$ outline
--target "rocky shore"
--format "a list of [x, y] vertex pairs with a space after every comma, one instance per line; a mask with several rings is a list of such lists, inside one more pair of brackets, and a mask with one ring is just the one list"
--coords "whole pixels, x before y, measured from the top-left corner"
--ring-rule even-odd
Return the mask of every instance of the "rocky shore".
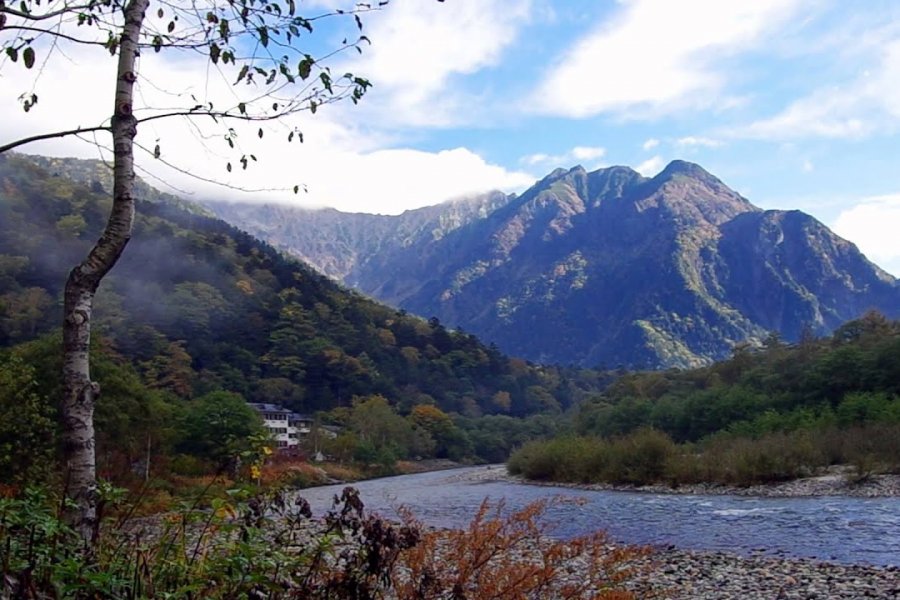
[[663, 484], [646, 485], [642, 486], [595, 483], [590, 484], [550, 482], [527, 480], [519, 476], [510, 475], [503, 464], [486, 466], [482, 469], [468, 472], [460, 476], [467, 481], [502, 481], [519, 484], [570, 488], [574, 489], [637, 492], [661, 494], [712, 494], [765, 497], [844, 496], [861, 497], [900, 497], [900, 475], [892, 474], [873, 475], [862, 480], [855, 480], [848, 467], [831, 467], [825, 473], [811, 477], [773, 484], [741, 487], [707, 483], [683, 485], [674, 488]]
[[675, 600], [734, 599], [794, 599], [813, 600], [880, 598], [900, 599], [900, 567], [849, 566], [810, 560], [776, 558], [765, 556], [743, 557], [726, 553], [685, 551], [669, 547], [654, 550], [640, 567], [641, 574], [628, 587], [636, 592], [639, 597], [657, 597]]

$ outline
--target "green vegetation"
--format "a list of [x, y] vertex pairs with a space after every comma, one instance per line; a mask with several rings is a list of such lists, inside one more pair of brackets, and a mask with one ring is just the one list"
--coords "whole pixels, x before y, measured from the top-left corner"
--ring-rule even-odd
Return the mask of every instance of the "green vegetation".
[[[185, 211], [168, 203], [141, 203], [130, 248], [105, 281], [97, 297], [96, 328], [111, 350], [133, 364], [147, 387], [187, 398], [222, 389], [239, 394], [249, 401], [278, 402], [301, 413], [350, 406], [353, 396], [382, 395], [404, 415], [417, 404], [433, 404], [445, 412], [471, 417], [492, 413], [521, 417], [537, 412], [563, 410], [580, 400], [594, 384], [572, 371], [511, 360], [466, 333], [448, 330], [436, 318], [428, 321], [385, 307], [347, 290], [222, 221]], [[81, 185], [54, 175], [17, 156], [0, 157], [0, 348], [30, 341], [57, 328], [58, 301], [68, 268], [100, 232], [110, 201], [99, 186]], [[70, 227], [76, 219], [85, 226]]]
[[877, 471], [900, 471], [900, 322], [891, 322], [875, 312], [841, 326], [829, 339], [808, 339], [788, 347], [772, 336], [762, 350], [739, 347], [730, 360], [696, 370], [626, 374], [573, 414], [573, 435], [525, 445], [510, 458], [510, 470], [534, 479], [645, 484], [659, 482], [675, 484], [705, 481], [744, 485], [789, 479], [810, 474], [821, 467], [837, 464], [851, 464], [860, 478]]
[[607, 440], [589, 436], [568, 436], [545, 441], [529, 442], [513, 453], [508, 462], [509, 471], [533, 480], [584, 483], [604, 483], [637, 485], [664, 484], [672, 486], [701, 483], [745, 486], [789, 480], [814, 474], [820, 468], [836, 464], [851, 465], [851, 477], [862, 480], [875, 473], [900, 471], [900, 425], [870, 424], [846, 429], [834, 428], [768, 433], [755, 438], [723, 434], [697, 444], [675, 444], [667, 434], [651, 429], [641, 429], [627, 435]]
[[[605, 374], [534, 365], [507, 357], [468, 334], [378, 304], [345, 289], [237, 229], [165, 197], [140, 204], [130, 248], [104, 282], [95, 302], [92, 377], [102, 385], [96, 415], [99, 474], [118, 485], [136, 486], [146, 477], [166, 476], [160, 494], [179, 495], [178, 486], [195, 487], [181, 478], [201, 478], [232, 467], [243, 453], [259, 451], [259, 425], [242, 401], [276, 403], [298, 412], [319, 415], [319, 423], [343, 428], [337, 439], [318, 439], [309, 446], [367, 474], [391, 472], [395, 460], [437, 457], [466, 461], [504, 461], [513, 447], [558, 430], [559, 415], [608, 383]], [[43, 167], [22, 156], [2, 155], [0, 163], [0, 413], [7, 416], [0, 428], [0, 483], [20, 487], [58, 473], [61, 348], [58, 313], [65, 275], [101, 231], [110, 202], [101, 173], [83, 172], [84, 186], [54, 173], [94, 163], [45, 162]]]
[[[129, 251], [105, 282], [97, 300], [94, 375], [103, 388], [97, 408], [98, 464], [104, 477], [126, 485], [160, 473], [191, 479], [229, 469], [242, 454], [259, 452], [259, 429], [250, 413], [241, 414], [242, 400], [277, 403], [299, 412], [316, 413], [321, 424], [341, 426], [339, 437], [315, 442], [338, 462], [374, 473], [390, 472], [396, 460], [437, 457], [458, 460], [504, 461], [515, 447], [535, 453], [529, 442], [558, 435], [594, 436], [609, 441], [650, 427], [667, 436], [655, 451], [682, 454], [719, 452], [718, 464], [728, 463], [719, 447], [744, 445], [747, 456], [761, 439], [800, 440], [810, 430], [832, 445], [799, 462], [807, 469], [841, 460], [859, 463], [861, 472], [886, 466], [892, 456], [861, 442], [880, 438], [874, 429], [858, 439], [848, 433], [855, 427], [895, 427], [900, 413], [900, 327], [874, 313], [843, 326], [831, 338], [786, 345], [773, 336], [760, 351], [740, 346], [730, 360], [696, 370], [618, 374], [535, 365], [505, 356], [470, 335], [380, 305], [344, 289], [225, 223], [165, 202], [142, 203]], [[0, 157], [0, 344], [0, 414], [7, 415], [0, 429], [0, 472], [2, 483], [18, 487], [56, 472], [60, 359], [56, 315], [66, 270], [99, 232], [110, 201], [100, 185], [81, 185], [54, 175], [22, 157]], [[610, 462], [569, 478], [582, 479], [603, 471], [616, 480], [645, 479], [644, 467]], [[686, 481], [707, 471], [675, 461], [654, 477]], [[766, 476], [703, 475], [720, 479], [755, 480]], [[772, 466], [773, 478], [791, 469]], [[754, 474], [752, 468], [729, 469]]]

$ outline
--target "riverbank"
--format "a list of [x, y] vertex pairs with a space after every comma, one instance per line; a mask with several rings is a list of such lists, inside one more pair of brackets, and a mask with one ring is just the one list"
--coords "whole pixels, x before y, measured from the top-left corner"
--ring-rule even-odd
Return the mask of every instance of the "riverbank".
[[744, 557], [727, 553], [689, 551], [670, 548], [657, 549], [635, 566], [639, 574], [627, 587], [641, 597], [659, 597], [673, 600], [788, 599], [821, 599], [900, 598], [900, 567], [876, 567], [861, 565], [840, 565], [820, 561], [763, 556]]
[[[624, 493], [598, 506], [588, 503], [550, 515], [550, 519], [564, 519], [568, 525], [579, 523], [571, 532], [579, 535], [613, 522], [619, 531], [638, 519], [643, 527], [657, 527], [665, 518], [684, 523], [701, 538], [704, 531], [724, 533], [725, 537], [736, 538], [736, 543], [710, 546], [710, 550], [687, 550], [669, 545], [654, 547], [649, 555], [633, 561], [635, 576], [627, 585], [637, 598], [706, 599], [758, 599], [900, 598], [900, 564], [883, 553], [874, 555], [861, 550], [879, 545], [883, 549], [896, 548], [896, 529], [877, 529], [862, 548], [859, 536], [876, 517], [860, 515], [860, 499], [847, 499], [849, 518], [862, 519], [857, 526], [836, 536], [816, 527], [819, 517], [806, 511], [743, 511], [754, 515], [739, 519], [713, 517], [723, 508], [733, 508], [730, 499], [713, 500], [714, 507], [692, 498], [638, 498]], [[564, 492], [531, 486], [507, 474], [505, 465], [491, 465], [417, 476], [413, 479], [364, 482], [360, 491], [371, 510], [387, 515], [394, 514], [392, 508], [401, 504], [422, 515], [424, 522], [456, 520], [458, 524], [437, 527], [463, 528], [483, 497], [507, 498], [511, 509], [525, 505], [531, 501], [553, 497]], [[794, 514], [781, 530], [796, 531], [796, 547], [772, 537], [772, 528], [759, 527], [765, 519]], [[576, 556], [568, 560], [562, 568], [563, 576], [577, 582], [586, 569]], [[790, 548], [811, 549], [818, 558], [793, 558]], [[319, 492], [315, 506], [321, 506], [334, 494]], [[857, 555], [844, 552], [848, 548], [861, 548]], [[857, 564], [864, 559], [883, 566]], [[755, 507], [752, 499], [740, 500], [741, 508], [748, 502]], [[869, 504], [884, 506], [885, 500], [876, 500]], [[457, 519], [447, 519], [448, 513], [458, 513]], [[471, 514], [459, 509], [472, 506]], [[676, 535], [667, 539], [684, 539]]]
[[900, 497], [900, 475], [892, 474], [873, 475], [860, 481], [850, 476], [848, 467], [832, 467], [820, 475], [775, 484], [741, 487], [707, 483], [684, 485], [673, 487], [661, 484], [639, 486], [598, 483], [587, 484], [528, 480], [508, 473], [505, 465], [498, 464], [467, 472], [460, 479], [471, 482], [484, 481], [500, 481], [527, 485], [544, 486], [599, 491], [618, 491], [669, 494], [701, 495], [705, 494], [770, 497], [844, 496], [869, 498], [882, 497]]

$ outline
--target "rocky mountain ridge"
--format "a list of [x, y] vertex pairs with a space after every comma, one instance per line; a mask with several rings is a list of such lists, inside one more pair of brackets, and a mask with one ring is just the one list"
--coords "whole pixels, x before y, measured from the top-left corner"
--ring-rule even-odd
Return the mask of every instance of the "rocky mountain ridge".
[[675, 160], [650, 179], [623, 165], [588, 172], [580, 166], [553, 171], [519, 196], [493, 192], [389, 216], [342, 213], [333, 209], [309, 210], [280, 205], [206, 203], [218, 216], [302, 259], [329, 276], [389, 304], [473, 333], [508, 353], [540, 362], [628, 368], [693, 367], [727, 356], [740, 343], [758, 344], [772, 332], [791, 342], [806, 333], [823, 334], [873, 308], [893, 318], [900, 316], [900, 287], [896, 279], [867, 260], [851, 242], [841, 239], [813, 217], [799, 211], [761, 210], [697, 164]]
[[[387, 303], [467, 329], [510, 353], [537, 361], [640, 368], [697, 366], [728, 355], [738, 343], [760, 343], [771, 331], [794, 341], [805, 331], [823, 334], [872, 307], [892, 316], [900, 315], [900, 288], [894, 278], [867, 260], [857, 248], [802, 211], [761, 210], [697, 164], [675, 160], [656, 176], [648, 179], [628, 167], [616, 166], [589, 172], [581, 167], [555, 170], [518, 197], [486, 195], [463, 204], [438, 205], [396, 217], [345, 215], [336, 212], [300, 213], [278, 226], [284, 237], [267, 235], [261, 228], [268, 220], [258, 208], [211, 205], [221, 216], [301, 256], [325, 272]], [[308, 242], [313, 230], [320, 240], [340, 240], [345, 250]], [[338, 270], [331, 263], [352, 255]]]

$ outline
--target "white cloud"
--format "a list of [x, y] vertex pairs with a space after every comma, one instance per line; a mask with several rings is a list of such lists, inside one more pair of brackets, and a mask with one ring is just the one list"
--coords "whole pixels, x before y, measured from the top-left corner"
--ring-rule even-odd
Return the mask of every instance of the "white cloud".
[[815, 166], [813, 162], [809, 159], [805, 159], [802, 164], [802, 171], [805, 173], [810, 173], [815, 170]]
[[642, 145], [642, 149], [646, 151], [652, 150], [658, 146], [660, 142], [657, 138], [650, 138], [645, 141]]
[[621, 3], [622, 7], [614, 17], [580, 40], [549, 68], [545, 77], [529, 100], [538, 112], [573, 117], [585, 117], [611, 111], [626, 111], [632, 109], [672, 110], [686, 105], [697, 106], [710, 104], [710, 98], [722, 90], [728, 72], [714, 68], [715, 59], [753, 46], [771, 34], [794, 13], [803, 0], [759, 0], [752, 2], [723, 2], [719, 0], [631, 0]]
[[524, 156], [520, 160], [521, 163], [531, 166], [535, 166], [556, 161], [557, 157], [552, 156], [545, 153], [536, 153]]
[[662, 169], [665, 163], [664, 159], [660, 155], [656, 155], [641, 163], [635, 167], [635, 170], [646, 177], [651, 177], [657, 175]]
[[735, 137], [770, 140], [784, 140], [804, 138], [860, 138], [894, 129], [900, 124], [900, 40], [895, 40], [882, 48], [878, 63], [873, 69], [866, 71], [855, 80], [836, 86], [823, 87], [803, 98], [798, 99], [774, 116], [758, 120], [727, 132]]
[[712, 138], [704, 137], [686, 136], [688, 137], [683, 137], [676, 140], [676, 145], [683, 148], [692, 147], [716, 148], [722, 146], [723, 142]]
[[578, 160], [582, 160], [587, 161], [599, 159], [605, 156], [606, 152], [606, 149], [602, 147], [594, 147], [578, 146], [573, 148], [571, 152], [572, 157]]
[[[269, 201], [332, 206], [345, 210], [391, 213], [438, 202], [453, 197], [491, 189], [520, 190], [533, 183], [533, 176], [491, 164], [464, 146], [428, 152], [405, 148], [385, 137], [360, 131], [341, 106], [323, 106], [315, 116], [307, 114], [264, 127], [264, 139], [257, 138], [257, 125], [231, 123], [237, 134], [237, 151], [231, 152], [222, 139], [223, 130], [207, 119], [196, 120], [196, 127], [181, 119], [165, 119], [139, 125], [137, 142], [150, 149], [159, 141], [163, 159], [189, 171], [190, 175], [173, 171], [143, 152], [137, 152], [138, 174], [146, 178], [145, 169], [160, 179], [147, 178], [151, 184], [166, 190], [159, 180], [203, 198], [254, 201]], [[0, 131], [0, 143], [40, 133], [103, 123], [111, 111], [116, 61], [102, 50], [72, 48], [67, 52], [69, 59], [51, 60], [36, 89], [41, 99], [29, 115], [18, 112], [16, 96], [31, 87], [33, 73], [22, 68], [3, 68], [0, 105], [7, 116]], [[218, 108], [237, 102], [236, 94], [249, 93], [213, 73], [207, 80], [205, 63], [200, 57], [173, 60], [169, 53], [147, 54], [142, 58], [137, 108], [193, 104], [189, 94], [214, 101]], [[98, 158], [101, 152], [89, 143], [70, 137], [22, 147], [23, 151], [58, 156]], [[248, 189], [267, 189], [250, 195], [196, 180], [196, 176]], [[287, 134], [295, 125], [304, 133], [305, 143], [286, 143]], [[246, 172], [239, 165], [241, 153], [256, 155], [258, 162], [250, 162]], [[287, 190], [298, 184], [307, 187], [308, 193], [295, 196]], [[96, 137], [101, 144], [109, 145], [108, 133]], [[147, 83], [148, 79], [167, 88], [164, 92]], [[232, 174], [224, 169], [229, 160], [234, 166]]]
[[473, 118], [473, 107], [479, 104], [457, 86], [458, 76], [471, 74], [498, 64], [504, 51], [514, 42], [519, 30], [531, 17], [531, 0], [506, 0], [502, 2], [486, 2], [482, 0], [456, 0], [444, 3], [418, 0], [393, 0], [382, 12], [369, 16], [365, 32], [374, 42], [352, 66], [353, 72], [362, 74], [376, 83], [366, 100], [365, 110], [372, 110], [385, 123], [418, 126], [448, 126]]
[[393, 214], [450, 199], [494, 189], [506, 191], [521, 191], [534, 183], [534, 177], [520, 172], [510, 172], [499, 166], [487, 163], [484, 159], [466, 148], [456, 148], [435, 153], [406, 149], [381, 150], [367, 154], [345, 154], [315, 173], [309, 184], [311, 199], [345, 211], [374, 212]]
[[862, 199], [854, 206], [840, 213], [831, 227], [838, 235], [853, 241], [868, 258], [895, 276], [900, 277], [900, 222], [900, 193]]
[[594, 146], [576, 146], [564, 153], [553, 155], [542, 153], [537, 153], [524, 156], [520, 158], [520, 162], [528, 166], [550, 169], [560, 167], [569, 167], [576, 163], [582, 164], [586, 169], [595, 169], [602, 166], [602, 159], [606, 154], [606, 148]]

